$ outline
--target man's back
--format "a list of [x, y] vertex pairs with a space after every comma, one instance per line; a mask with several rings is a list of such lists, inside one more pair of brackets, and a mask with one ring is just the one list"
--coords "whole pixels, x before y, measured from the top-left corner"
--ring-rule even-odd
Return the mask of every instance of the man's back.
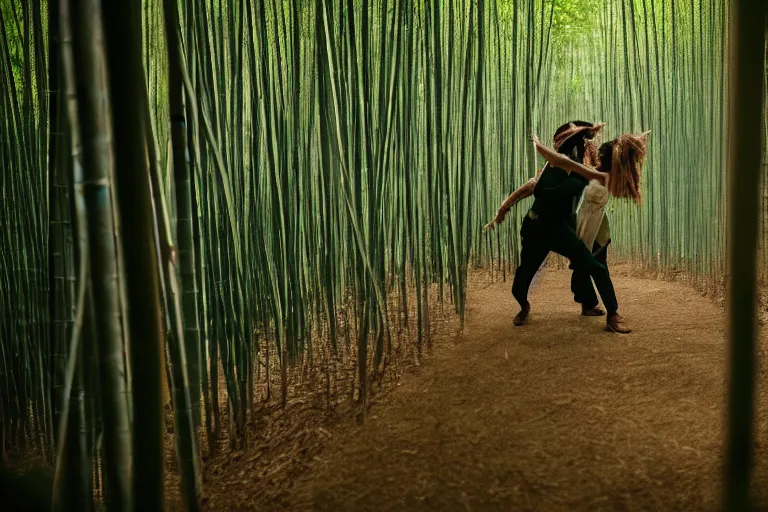
[[547, 165], [539, 178], [534, 189], [534, 201], [532, 209], [540, 219], [553, 221], [566, 220], [575, 210], [576, 203], [587, 184], [586, 180], [575, 174], [570, 174], [562, 169]]

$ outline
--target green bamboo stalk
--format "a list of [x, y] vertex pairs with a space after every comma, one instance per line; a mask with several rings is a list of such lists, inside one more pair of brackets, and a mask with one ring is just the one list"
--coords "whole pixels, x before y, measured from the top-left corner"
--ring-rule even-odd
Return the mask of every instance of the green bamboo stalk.
[[152, 211], [147, 162], [144, 110], [135, 106], [142, 104], [142, 90], [145, 86], [141, 55], [141, 24], [140, 11], [132, 9], [129, 3], [106, 3], [103, 7], [103, 18], [107, 39], [106, 50], [110, 100], [114, 114], [112, 129], [115, 139], [115, 173], [117, 184], [119, 210], [123, 227], [131, 242], [122, 246], [125, 264], [128, 322], [130, 326], [131, 366], [133, 372], [142, 377], [134, 380], [133, 411], [137, 420], [134, 424], [132, 496], [137, 509], [158, 510], [163, 508], [163, 433], [161, 385], [163, 362], [157, 262], [152, 225]]
[[174, 380], [177, 416], [177, 448], [182, 476], [182, 484], [187, 506], [191, 510], [198, 508], [198, 491], [200, 479], [196, 437], [194, 425], [199, 423], [200, 392], [199, 383], [200, 379], [198, 363], [199, 357], [199, 334], [192, 211], [191, 206], [191, 178], [188, 165], [189, 152], [186, 142], [186, 127], [184, 97], [181, 66], [178, 4], [174, 1], [168, 0], [164, 2], [165, 25], [169, 58], [169, 101], [172, 127], [173, 159], [177, 206], [177, 225], [181, 274], [181, 291], [183, 314], [183, 338], [180, 329], [172, 345], [179, 348], [173, 350]]
[[102, 56], [101, 31], [98, 13], [92, 3], [72, 0], [66, 10], [62, 7], [62, 26], [71, 24], [74, 70], [73, 81], [82, 95], [77, 96], [77, 124], [72, 124], [72, 130], [79, 130], [83, 148], [83, 188], [86, 204], [89, 256], [94, 302], [96, 306], [96, 326], [98, 335], [102, 341], [99, 348], [106, 452], [109, 463], [107, 472], [112, 506], [119, 510], [132, 509], [131, 482], [131, 435], [126, 398], [122, 331], [119, 316], [117, 273], [109, 174], [110, 148], [107, 142], [107, 119], [100, 106], [106, 94], [100, 60]]

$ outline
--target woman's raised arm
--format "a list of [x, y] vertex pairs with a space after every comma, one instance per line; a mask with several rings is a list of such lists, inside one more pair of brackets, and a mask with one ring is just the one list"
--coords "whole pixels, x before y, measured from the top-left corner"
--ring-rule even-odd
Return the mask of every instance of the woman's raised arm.
[[536, 151], [543, 156], [552, 166], [560, 168], [570, 172], [574, 172], [589, 180], [596, 179], [602, 184], [605, 184], [608, 174], [596, 170], [574, 161], [562, 154], [542, 144], [535, 135], [532, 138]]

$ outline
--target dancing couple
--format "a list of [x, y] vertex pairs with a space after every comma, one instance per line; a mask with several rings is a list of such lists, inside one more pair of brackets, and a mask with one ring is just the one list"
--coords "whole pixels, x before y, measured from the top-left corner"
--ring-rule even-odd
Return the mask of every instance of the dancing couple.
[[592, 284], [593, 279], [607, 312], [606, 330], [622, 334], [631, 333], [630, 329], [618, 312], [618, 304], [607, 266], [607, 247], [610, 242], [610, 228], [604, 209], [608, 194], [604, 194], [605, 199], [597, 203], [597, 223], [593, 213], [576, 217], [580, 198], [583, 211], [588, 200], [583, 195], [586, 187], [588, 193], [602, 190], [615, 197], [632, 199], [640, 203], [640, 179], [646, 148], [647, 132], [637, 135], [626, 134], [597, 146], [599, 136], [604, 124], [595, 124], [583, 121], [572, 121], [559, 127], [554, 134], [554, 150], [544, 145], [534, 136], [533, 141], [536, 149], [547, 161], [537, 175], [515, 191], [502, 203], [494, 219], [485, 227], [492, 229], [503, 220], [512, 206], [526, 197], [534, 195], [534, 201], [523, 220], [520, 231], [522, 246], [519, 264], [514, 277], [512, 293], [522, 308], [512, 322], [517, 326], [525, 325], [531, 308], [527, 298], [531, 281], [549, 253], [554, 252], [570, 259], [572, 271], [571, 287], [575, 301], [581, 304], [583, 316], [601, 316], [606, 314], [598, 305], [598, 299]]

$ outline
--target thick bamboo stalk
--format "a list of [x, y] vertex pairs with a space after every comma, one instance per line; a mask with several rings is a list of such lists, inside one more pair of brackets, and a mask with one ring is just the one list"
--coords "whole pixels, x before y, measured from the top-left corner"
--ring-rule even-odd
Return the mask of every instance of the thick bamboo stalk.
[[117, 184], [119, 212], [127, 243], [123, 244], [125, 267], [128, 320], [131, 336], [131, 369], [137, 377], [133, 382], [134, 393], [133, 410], [135, 421], [133, 427], [133, 477], [132, 496], [137, 510], [160, 510], [164, 508], [163, 417], [162, 382], [163, 360], [158, 272], [153, 232], [150, 182], [148, 174], [144, 110], [138, 106], [142, 105], [142, 89], [145, 85], [141, 55], [141, 25], [140, 10], [132, 8], [130, 2], [105, 2], [103, 16], [107, 39], [107, 72], [113, 116], [112, 132], [115, 138], [115, 173]]
[[110, 503], [116, 510], [132, 510], [131, 473], [132, 469], [131, 432], [129, 421], [123, 353], [123, 336], [118, 298], [117, 267], [110, 175], [111, 148], [108, 142], [107, 129], [108, 118], [103, 107], [106, 96], [103, 69], [101, 65], [103, 55], [101, 24], [97, 4], [89, 0], [71, 0], [67, 8], [62, 7], [62, 27], [71, 28], [74, 77], [69, 79], [77, 88], [77, 119], [69, 119], [73, 131], [79, 130], [82, 147], [82, 184], [86, 207], [89, 261], [97, 332], [101, 342], [98, 349], [106, 457], [109, 461], [106, 472], [110, 490]]
[[724, 508], [729, 511], [751, 510], [751, 501], [749, 494], [750, 478], [753, 462], [753, 433], [755, 389], [756, 288], [757, 284], [756, 261], [761, 175], [761, 112], [754, 106], [763, 104], [763, 85], [765, 65], [766, 4], [739, 0], [733, 0], [733, 61], [734, 75], [730, 92], [730, 106], [732, 110], [732, 122], [730, 136], [729, 189], [729, 259], [728, 313], [730, 348], [727, 443], [726, 447]]

